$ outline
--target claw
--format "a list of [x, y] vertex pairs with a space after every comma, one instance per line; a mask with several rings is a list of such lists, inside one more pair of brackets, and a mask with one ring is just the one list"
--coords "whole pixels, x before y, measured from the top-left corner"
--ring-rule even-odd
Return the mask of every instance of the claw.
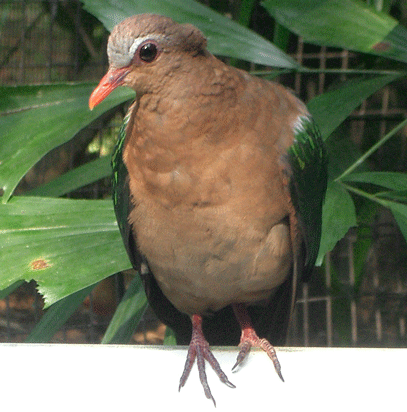
[[231, 388], [236, 388], [228, 379], [226, 375], [222, 370], [219, 364], [211, 351], [208, 343], [203, 334], [202, 327], [202, 317], [199, 315], [192, 315], [192, 324], [193, 328], [191, 341], [189, 347], [184, 370], [180, 379], [179, 390], [184, 386], [188, 378], [196, 358], [200, 380], [207, 398], [212, 400], [216, 407], [216, 403], [211, 393], [206, 374], [205, 367], [205, 360], [209, 363], [218, 376], [221, 381]]
[[236, 362], [233, 367], [232, 370], [233, 372], [238, 366], [242, 365], [241, 364], [246, 358], [249, 353], [252, 346], [253, 345], [249, 342], [251, 341], [243, 341], [239, 346], [241, 348], [237, 357]]
[[243, 362], [249, 353], [252, 346], [254, 347], [258, 347], [264, 350], [272, 361], [276, 371], [281, 380], [284, 381], [281, 371], [281, 366], [278, 360], [275, 348], [265, 339], [260, 339], [254, 329], [251, 323], [246, 307], [242, 304], [235, 304], [233, 307], [235, 314], [242, 328], [242, 333], [239, 346], [241, 347], [235, 364], [232, 369], [233, 370]]

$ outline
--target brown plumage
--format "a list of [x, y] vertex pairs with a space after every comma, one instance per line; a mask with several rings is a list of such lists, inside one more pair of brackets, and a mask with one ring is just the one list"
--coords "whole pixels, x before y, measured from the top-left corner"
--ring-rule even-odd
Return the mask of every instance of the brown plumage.
[[[195, 356], [202, 356], [214, 367], [222, 381], [232, 386], [213, 357], [201, 328], [207, 322], [208, 336], [226, 336], [219, 328], [230, 329], [232, 336], [237, 325], [232, 318], [232, 307], [242, 329], [239, 364], [252, 346], [259, 346], [268, 352], [281, 378], [280, 368], [273, 347], [264, 339], [260, 339], [253, 328], [253, 317], [262, 332], [269, 333], [270, 326], [279, 326], [277, 336], [284, 336], [295, 297], [295, 290], [307, 253], [303, 246], [304, 238], [293, 201], [291, 184], [292, 172], [287, 154], [294, 141], [296, 131], [301, 131], [310, 118], [306, 108], [294, 95], [280, 85], [260, 79], [222, 63], [206, 50], [206, 40], [200, 31], [191, 25], [180, 25], [168, 18], [155, 15], [138, 15], [125, 20], [113, 29], [108, 43], [109, 71], [91, 96], [90, 107], [96, 105], [120, 84], [136, 90], [137, 98], [130, 110], [122, 156], [127, 172], [131, 206], [126, 224], [130, 227], [131, 239], [125, 241], [132, 262], [139, 270], [141, 262], [145, 263], [143, 272], [150, 302], [160, 317], [173, 327], [183, 342], [190, 329], [190, 325], [185, 326], [185, 314], [191, 317], [193, 332], [187, 362], [180, 386], [185, 383]], [[204, 373], [200, 366], [200, 375], [207, 397], [212, 398]]]

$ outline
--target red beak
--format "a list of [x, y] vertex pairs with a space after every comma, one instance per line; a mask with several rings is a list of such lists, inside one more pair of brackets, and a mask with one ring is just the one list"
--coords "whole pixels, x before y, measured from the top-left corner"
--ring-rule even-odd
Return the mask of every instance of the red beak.
[[109, 70], [106, 74], [101, 80], [99, 84], [92, 93], [89, 100], [89, 106], [90, 110], [100, 103], [116, 88], [124, 83], [124, 79], [130, 71], [129, 67], [122, 68], [114, 69]]

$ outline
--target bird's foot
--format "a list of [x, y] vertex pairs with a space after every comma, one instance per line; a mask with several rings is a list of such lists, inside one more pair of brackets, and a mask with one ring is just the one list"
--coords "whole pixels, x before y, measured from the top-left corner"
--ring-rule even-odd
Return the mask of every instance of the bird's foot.
[[192, 323], [193, 327], [192, 336], [183, 373], [180, 380], [179, 390], [185, 385], [196, 358], [200, 380], [207, 398], [212, 400], [216, 407], [216, 403], [211, 393], [207, 379], [205, 368], [205, 360], [209, 363], [218, 376], [221, 381], [231, 388], [236, 388], [228, 379], [226, 375], [222, 370], [218, 362], [210, 350], [209, 345], [203, 334], [202, 327], [202, 317], [199, 315], [192, 315]]
[[236, 362], [232, 369], [233, 370], [241, 364], [249, 353], [252, 346], [253, 347], [258, 347], [264, 350], [273, 362], [276, 371], [282, 381], [284, 381], [281, 371], [281, 366], [278, 360], [276, 352], [273, 346], [265, 339], [260, 339], [257, 335], [254, 329], [249, 329], [247, 328], [242, 331], [242, 335], [241, 340], [239, 345], [240, 349]]
[[240, 350], [235, 364], [231, 370], [235, 370], [246, 358], [250, 351], [251, 347], [259, 347], [265, 351], [272, 361], [276, 371], [281, 380], [284, 381], [281, 371], [281, 366], [278, 360], [275, 348], [270, 344], [268, 340], [259, 338], [252, 325], [245, 305], [237, 304], [233, 307], [236, 316], [242, 328], [242, 332], [239, 346]]

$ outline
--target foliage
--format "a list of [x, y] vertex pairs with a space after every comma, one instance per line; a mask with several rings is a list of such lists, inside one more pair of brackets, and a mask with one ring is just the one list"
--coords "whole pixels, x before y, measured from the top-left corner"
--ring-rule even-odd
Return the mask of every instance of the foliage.
[[[53, 305], [31, 336], [30, 341], [48, 340], [60, 325], [62, 313], [71, 313], [91, 286], [105, 277], [130, 267], [122, 244], [110, 201], [60, 199], [56, 197], [110, 174], [107, 158], [102, 158], [36, 189], [31, 196], [12, 196], [17, 184], [33, 165], [52, 149], [66, 142], [104, 113], [134, 97], [133, 91], [118, 89], [91, 113], [87, 107], [87, 101], [94, 84], [60, 84], [39, 86], [0, 87], [0, 112], [3, 137], [0, 141], [0, 185], [4, 190], [0, 207], [0, 288], [9, 292], [22, 281], [36, 280], [48, 306]], [[330, 180], [323, 215], [323, 233], [318, 263], [322, 263], [323, 257], [358, 221], [358, 209], [354, 207], [356, 196], [390, 209], [407, 239], [407, 209], [406, 174], [387, 171], [370, 171], [365, 161], [406, 125], [405, 121], [362, 154], [350, 147], [347, 139], [335, 133], [343, 122], [362, 101], [391, 82], [399, 81], [405, 74], [407, 30], [390, 16], [356, 0], [272, 0], [261, 3], [275, 20], [275, 38], [283, 46], [290, 31], [315, 44], [347, 48], [374, 56], [377, 68], [357, 70], [346, 74], [351, 78], [308, 102], [308, 107], [319, 125], [331, 153]], [[206, 34], [210, 51], [216, 54], [286, 70], [311, 73], [313, 69], [300, 66], [289, 56], [269, 41], [236, 22], [193, 0], [152, 0], [144, 1], [84, 0], [84, 6], [110, 29], [125, 17], [142, 12], [155, 12], [172, 17], [178, 21], [193, 23]], [[129, 339], [129, 327], [134, 327], [146, 305], [140, 282], [135, 280], [124, 297], [103, 342], [116, 342]], [[236, 20], [248, 25], [255, 1], [243, 0]], [[134, 312], [127, 312], [127, 307], [133, 307]]]

